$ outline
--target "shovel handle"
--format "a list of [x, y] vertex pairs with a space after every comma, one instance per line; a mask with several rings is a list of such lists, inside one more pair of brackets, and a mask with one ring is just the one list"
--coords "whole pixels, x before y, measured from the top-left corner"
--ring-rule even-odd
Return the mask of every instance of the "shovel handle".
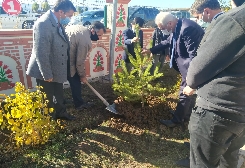
[[97, 91], [86, 81], [85, 83], [89, 86], [92, 91], [99, 97], [106, 106], [109, 106], [109, 104]]

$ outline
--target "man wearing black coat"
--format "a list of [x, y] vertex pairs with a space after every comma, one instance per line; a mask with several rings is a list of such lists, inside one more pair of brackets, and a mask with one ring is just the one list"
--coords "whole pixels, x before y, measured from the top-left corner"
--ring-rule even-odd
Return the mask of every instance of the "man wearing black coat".
[[[139, 30], [139, 37], [136, 37], [135, 28], [136, 24], [138, 24], [140, 28], [143, 27], [144, 21], [142, 18], [138, 17], [136, 17], [133, 22], [132, 24], [132, 28], [129, 28], [123, 31], [124, 41], [124, 42], [127, 47], [128, 52], [135, 58], [136, 58], [136, 56], [134, 50], [134, 43], [139, 40], [139, 42], [142, 49], [143, 47], [143, 31], [141, 30]], [[127, 54], [124, 55], [124, 60], [126, 64], [128, 72], [129, 71], [130, 71], [132, 67], [132, 66], [129, 59]]]
[[143, 51], [143, 53], [152, 52], [150, 53], [155, 54], [166, 49], [166, 48], [170, 47], [170, 56], [171, 54], [170, 66], [181, 73], [182, 79], [179, 94], [179, 101], [176, 108], [175, 112], [171, 114], [173, 114], [173, 120], [160, 120], [160, 122], [168, 127], [174, 127], [184, 122], [185, 119], [188, 120], [191, 113], [191, 109], [193, 104], [194, 98], [190, 96], [183, 94], [183, 90], [186, 85], [186, 77], [190, 62], [196, 55], [196, 51], [204, 34], [204, 30], [195, 22], [188, 19], [178, 19], [169, 12], [160, 12], [156, 17], [155, 21], [159, 28], [163, 30], [167, 30], [168, 32], [172, 32], [169, 38], [158, 45], [148, 50]]
[[[152, 65], [153, 64], [150, 70], [151, 74], [153, 74], [156, 67], [159, 62], [160, 62], [159, 70], [162, 70], [164, 62], [165, 62], [166, 56], [167, 54], [168, 56], [169, 50], [167, 49], [163, 51], [161, 51], [158, 53], [154, 55], [153, 56], [153, 61]], [[153, 41], [152, 46], [154, 46], [159, 45], [162, 41], [167, 40], [167, 39], [170, 35], [170, 33], [166, 31], [164, 31], [160, 29], [158, 27], [156, 28], [155, 29], [152, 34], [152, 43]]]
[[191, 95], [197, 89], [197, 97], [196, 106], [193, 110], [189, 123], [190, 141], [190, 168], [200, 168], [204, 167], [213, 168], [222, 167], [229, 168], [233, 168], [237, 167], [238, 161], [238, 154], [239, 150], [245, 143], [245, 86], [245, 65], [244, 67], [245, 58], [245, 0], [233, 0], [233, 4], [240, 7], [235, 8], [220, 16], [216, 20], [211, 23], [207, 29], [197, 53], [197, 57], [194, 58], [190, 65], [187, 75], [187, 86], [182, 92], [187, 95]]

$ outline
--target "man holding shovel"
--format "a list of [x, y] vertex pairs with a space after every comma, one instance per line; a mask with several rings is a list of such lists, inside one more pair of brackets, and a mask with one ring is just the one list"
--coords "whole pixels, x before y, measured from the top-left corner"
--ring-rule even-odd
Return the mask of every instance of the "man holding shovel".
[[82, 24], [78, 21], [73, 20], [75, 21], [69, 23], [65, 30], [70, 42], [70, 51], [69, 49], [70, 59], [68, 63], [68, 64], [70, 71], [69, 73], [68, 71], [68, 81], [69, 81], [72, 92], [73, 102], [76, 109], [79, 110], [90, 107], [93, 104], [89, 103], [85, 103], [82, 98], [81, 93], [81, 86], [82, 88], [81, 82], [86, 83], [87, 81], [85, 71], [85, 61], [86, 57], [92, 46], [91, 39], [92, 41], [96, 41], [100, 38], [98, 37], [101, 36], [106, 32], [104, 25], [100, 22], [96, 22], [89, 27], [89, 28], [82, 26]]

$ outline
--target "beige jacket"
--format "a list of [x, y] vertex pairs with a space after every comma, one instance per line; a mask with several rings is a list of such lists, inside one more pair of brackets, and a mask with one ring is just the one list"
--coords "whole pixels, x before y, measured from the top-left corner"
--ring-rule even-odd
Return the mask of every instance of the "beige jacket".
[[85, 71], [85, 61], [86, 57], [92, 46], [91, 40], [90, 37], [91, 33], [89, 29], [81, 25], [68, 25], [65, 30], [67, 35], [69, 39], [70, 45], [70, 75], [72, 78], [75, 74], [77, 72], [80, 77], [84, 77], [86, 76]]

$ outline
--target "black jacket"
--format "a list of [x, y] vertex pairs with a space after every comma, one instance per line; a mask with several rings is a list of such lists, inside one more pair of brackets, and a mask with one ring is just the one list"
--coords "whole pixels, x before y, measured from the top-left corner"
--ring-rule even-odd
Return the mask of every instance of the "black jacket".
[[[124, 42], [127, 47], [128, 52], [129, 52], [135, 59], [136, 57], [134, 50], [134, 43], [131, 43], [131, 41], [135, 36], [136, 38], [136, 33], [134, 33], [132, 29], [129, 28], [123, 31], [124, 41]], [[141, 48], [143, 48], [143, 31], [141, 30], [139, 30], [139, 40]], [[125, 62], [128, 63], [130, 62], [128, 57], [127, 54], [125, 59], [124, 57]]]
[[[159, 28], [155, 28], [155, 29], [152, 34], [153, 47], [154, 46], [158, 45], [162, 42], [161, 41], [167, 40], [167, 38], [171, 35], [166, 35], [162, 33], [162, 32]], [[160, 50], [159, 54], [163, 54], [164, 55], [165, 54], [165, 50], [161, 51]]]
[[223, 117], [233, 119], [245, 121], [245, 4], [242, 5], [220, 16], [208, 26], [200, 47], [197, 52], [197, 56], [192, 61], [189, 68], [187, 76], [187, 85], [194, 89], [198, 88], [197, 93], [198, 96], [197, 101], [197, 105], [203, 108], [211, 110], [218, 111]]
[[196, 56], [196, 52], [199, 45], [204, 34], [204, 30], [195, 22], [191, 20], [187, 19], [179, 19], [176, 28], [174, 35], [175, 35], [175, 44], [173, 45], [173, 33], [171, 34], [169, 38], [158, 45], [150, 49], [151, 53], [154, 54], [158, 53], [160, 51], [164, 50], [169, 47], [170, 47], [170, 53], [172, 52], [172, 48], [174, 47], [174, 55], [173, 53], [174, 58], [172, 62], [173, 68], [181, 73], [183, 79], [184, 78], [185, 80], [189, 65], [189, 64], [194, 57]]

